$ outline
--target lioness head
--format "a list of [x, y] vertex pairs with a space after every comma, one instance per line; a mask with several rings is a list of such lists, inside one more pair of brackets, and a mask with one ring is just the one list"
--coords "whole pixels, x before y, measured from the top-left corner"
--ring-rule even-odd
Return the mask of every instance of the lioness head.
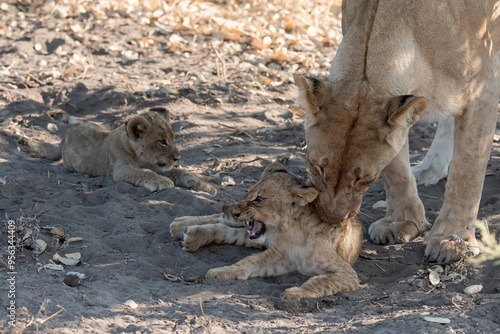
[[258, 183], [251, 187], [244, 199], [239, 202], [233, 210], [233, 215], [251, 226], [248, 237], [258, 243], [265, 243], [267, 233], [273, 233], [282, 228], [287, 228], [286, 223], [297, 217], [304, 210], [304, 206], [309, 205], [316, 197], [318, 193], [314, 188], [306, 186], [296, 178], [288, 173], [285, 167], [282, 164], [274, 163], [265, 169]]
[[126, 131], [131, 146], [135, 152], [140, 167], [147, 168], [159, 172], [166, 172], [171, 170], [176, 161], [180, 159], [180, 154], [176, 146], [174, 138], [174, 133], [169, 123], [169, 112], [164, 108], [153, 108], [146, 112], [141, 114], [130, 119], [125, 123]]
[[363, 194], [367, 189], [379, 176], [383, 168], [387, 166], [402, 148], [407, 138], [409, 128], [418, 121], [420, 114], [425, 110], [427, 103], [425, 98], [408, 95], [398, 96], [383, 96], [375, 92], [367, 83], [359, 82], [329, 84], [318, 80], [296, 75], [294, 78], [299, 88], [299, 101], [306, 111], [305, 129], [307, 146], [307, 160], [310, 183], [319, 191], [316, 206], [318, 213], [323, 220], [335, 223], [339, 223], [355, 215], [359, 210]]

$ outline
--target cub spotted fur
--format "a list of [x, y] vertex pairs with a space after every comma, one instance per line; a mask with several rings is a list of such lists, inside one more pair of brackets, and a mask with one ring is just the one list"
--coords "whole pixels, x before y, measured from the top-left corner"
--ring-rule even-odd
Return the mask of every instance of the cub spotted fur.
[[86, 124], [78, 125], [71, 129], [63, 139], [54, 158], [63, 160], [64, 166], [73, 171], [98, 176], [112, 176], [115, 181], [123, 181], [138, 186], [142, 186], [151, 191], [158, 191], [175, 186], [182, 186], [216, 195], [216, 189], [193, 174], [187, 171], [173, 166], [180, 158], [180, 154], [175, 144], [173, 131], [169, 123], [169, 112], [164, 108], [153, 108], [148, 111], [132, 118], [111, 132], [104, 131], [94, 124]]
[[267, 247], [265, 251], [251, 255], [233, 265], [210, 269], [207, 274], [208, 278], [240, 279], [245, 280], [250, 277], [262, 277], [275, 276], [296, 271], [312, 277], [300, 287], [290, 288], [284, 291], [283, 296], [289, 299], [313, 298], [359, 289], [358, 276], [351, 266], [358, 258], [362, 243], [362, 227], [355, 216], [339, 224], [330, 224], [319, 219], [312, 203], [319, 193], [313, 188], [308, 187], [287, 172], [283, 165], [275, 163], [265, 169], [259, 182], [250, 188], [246, 197], [233, 207], [225, 207], [224, 213], [201, 217], [181, 217], [174, 220], [170, 226], [171, 235], [183, 239], [184, 250], [193, 252], [202, 246], [211, 243], [222, 243], [243, 245], [249, 247]]

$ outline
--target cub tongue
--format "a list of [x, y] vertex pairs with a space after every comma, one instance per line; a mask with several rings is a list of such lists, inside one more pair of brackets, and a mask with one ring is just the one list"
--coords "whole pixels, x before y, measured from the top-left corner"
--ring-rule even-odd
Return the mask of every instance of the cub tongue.
[[254, 239], [259, 237], [261, 235], [263, 227], [264, 227], [263, 223], [262, 223], [258, 221], [253, 221], [252, 224], [252, 228], [248, 231], [250, 240], [251, 239]]
[[254, 221], [251, 228], [250, 233], [255, 234], [256, 234], [261, 231], [263, 225], [262, 223], [258, 221]]

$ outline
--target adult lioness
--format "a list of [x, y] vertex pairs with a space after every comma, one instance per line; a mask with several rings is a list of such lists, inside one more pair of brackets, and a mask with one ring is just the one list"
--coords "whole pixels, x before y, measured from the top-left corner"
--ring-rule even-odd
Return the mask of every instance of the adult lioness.
[[312, 184], [320, 191], [317, 201], [318, 212], [323, 219], [339, 222], [353, 216], [358, 212], [363, 194], [381, 173], [386, 186], [387, 206], [386, 216], [370, 225], [369, 233], [373, 242], [382, 244], [407, 242], [429, 227], [410, 167], [408, 156], [408, 129], [420, 119], [430, 120], [454, 116], [454, 150], [442, 209], [428, 235], [425, 254], [430, 261], [446, 262], [455, 260], [461, 256], [456, 236], [467, 241], [472, 251], [478, 251], [473, 226], [478, 210], [484, 176], [495, 126], [499, 87], [491, 34], [498, 5], [497, 1], [481, 0], [405, 1], [387, 0], [381, 1], [343, 0], [342, 28], [344, 36], [332, 65], [328, 83], [297, 76], [295, 80], [299, 87], [301, 101], [307, 111], [305, 125], [308, 148], [307, 159]]
[[56, 154], [55, 159], [63, 159], [64, 166], [73, 171], [89, 174], [95, 176], [112, 176], [115, 181], [123, 181], [138, 186], [142, 186], [151, 191], [157, 191], [177, 185], [216, 194], [216, 189], [193, 174], [180, 168], [174, 167], [174, 163], [180, 159], [180, 154], [176, 146], [172, 129], [169, 123], [169, 112], [164, 108], [153, 108], [149, 111], [132, 118], [111, 132], [104, 131], [93, 124], [78, 125], [71, 129], [63, 139]]
[[210, 269], [207, 274], [208, 278], [245, 279], [252, 277], [263, 277], [281, 275], [289, 272], [298, 271], [305, 275], [313, 276], [300, 287], [295, 287], [285, 290], [283, 297], [291, 299], [314, 298], [357, 289], [359, 285], [357, 274], [351, 266], [358, 259], [362, 242], [362, 227], [355, 216], [337, 225], [325, 223], [319, 219], [311, 202], [315, 199], [318, 193], [314, 188], [305, 186], [298, 180], [289, 174], [283, 165], [274, 163], [264, 171], [259, 182], [251, 187], [244, 199], [235, 206], [225, 208], [225, 213], [202, 217], [180, 217], [173, 221], [170, 227], [173, 237], [183, 238], [184, 250], [193, 251], [206, 244], [213, 243], [235, 244], [261, 248], [264, 244], [267, 249], [263, 252], [254, 254], [230, 266]]

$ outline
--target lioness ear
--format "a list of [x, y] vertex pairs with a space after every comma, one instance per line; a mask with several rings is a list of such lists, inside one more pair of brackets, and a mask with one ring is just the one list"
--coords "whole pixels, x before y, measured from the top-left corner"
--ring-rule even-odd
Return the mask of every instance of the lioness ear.
[[403, 95], [392, 98], [389, 102], [388, 118], [387, 123], [392, 127], [399, 127], [408, 128], [414, 125], [419, 119], [419, 115], [426, 109], [427, 105], [427, 100], [422, 97], [416, 97], [412, 95]]
[[311, 187], [301, 186], [296, 188], [291, 192], [291, 196], [294, 202], [298, 204], [300, 206], [304, 206], [310, 203], [315, 200], [318, 195], [318, 191], [315, 188]]
[[267, 167], [261, 175], [260, 181], [262, 181], [268, 179], [272, 174], [280, 172], [287, 173], [289, 173], [288, 172], [285, 166], [280, 163], [275, 162]]
[[144, 117], [141, 116], [137, 116], [126, 122], [127, 135], [131, 138], [137, 139], [142, 137], [147, 129], [149, 128], [150, 124]]
[[319, 111], [319, 107], [324, 95], [328, 88], [328, 83], [312, 78], [308, 78], [304, 76], [300, 75], [294, 75], [294, 79], [299, 89], [299, 104], [308, 112], [314, 115]]
[[152, 111], [159, 113], [161, 115], [168, 121], [170, 120], [170, 117], [169, 110], [163, 107], [154, 107], [149, 109], [149, 110]]

